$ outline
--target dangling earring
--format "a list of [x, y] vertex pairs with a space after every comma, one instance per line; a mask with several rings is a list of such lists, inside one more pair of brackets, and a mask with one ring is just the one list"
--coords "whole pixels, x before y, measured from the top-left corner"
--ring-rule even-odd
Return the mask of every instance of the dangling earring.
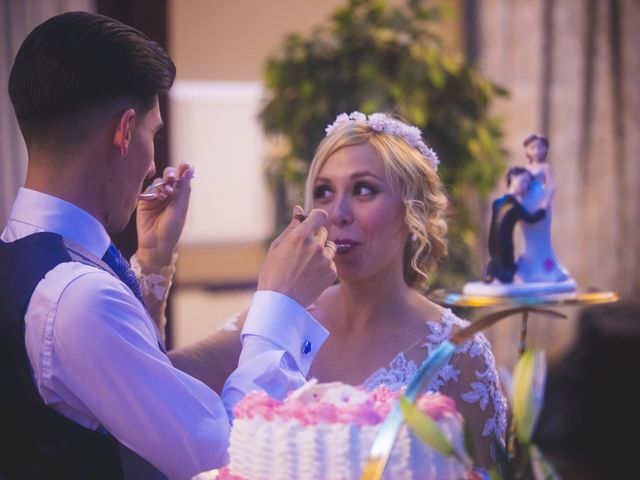
[[416, 242], [417, 240], [417, 235], [414, 231], [411, 236], [411, 238], [410, 236], [412, 242]]

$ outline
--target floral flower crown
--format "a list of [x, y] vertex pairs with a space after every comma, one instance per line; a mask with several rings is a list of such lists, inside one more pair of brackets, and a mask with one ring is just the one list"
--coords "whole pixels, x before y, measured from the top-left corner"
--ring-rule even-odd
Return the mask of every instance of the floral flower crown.
[[421, 132], [417, 127], [405, 124], [395, 119], [384, 113], [374, 113], [368, 116], [358, 111], [355, 111], [349, 114], [343, 113], [337, 116], [335, 121], [331, 124], [327, 126], [325, 130], [328, 136], [338, 126], [351, 121], [364, 123], [376, 132], [380, 132], [399, 137], [406, 141], [410, 146], [419, 150], [434, 170], [437, 170], [440, 161], [436, 153], [423, 142]]

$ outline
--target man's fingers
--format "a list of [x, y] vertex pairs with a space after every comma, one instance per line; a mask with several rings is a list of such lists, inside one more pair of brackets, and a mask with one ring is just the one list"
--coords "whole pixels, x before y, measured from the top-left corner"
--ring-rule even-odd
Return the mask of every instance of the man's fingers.
[[330, 260], [333, 260], [337, 252], [337, 247], [333, 241], [327, 240], [328, 234], [328, 230], [323, 226], [321, 226], [318, 232], [315, 237], [318, 242], [323, 245], [325, 254]]
[[317, 233], [316, 233], [315, 237], [319, 244], [324, 245], [327, 239], [328, 235], [328, 230], [323, 226], [322, 225]]
[[300, 228], [308, 229], [312, 235], [316, 236], [322, 226], [323, 227], [327, 222], [328, 218], [328, 214], [323, 210], [319, 209], [315, 209], [311, 211], [302, 224]]
[[178, 178], [176, 169], [173, 167], [166, 167], [163, 172], [162, 180], [167, 183], [175, 181]]
[[279, 245], [288, 234], [302, 222], [306, 219], [303, 209], [298, 205], [296, 205], [293, 210], [292, 218], [291, 218], [290, 222], [281, 233], [271, 244], [270, 249], [275, 248]]

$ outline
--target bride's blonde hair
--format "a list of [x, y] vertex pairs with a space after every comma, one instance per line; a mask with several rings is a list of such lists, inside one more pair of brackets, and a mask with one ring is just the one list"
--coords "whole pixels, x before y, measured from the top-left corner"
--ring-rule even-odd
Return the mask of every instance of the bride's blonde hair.
[[[429, 274], [435, 270], [439, 261], [447, 254], [447, 244], [446, 239], [447, 225], [445, 218], [448, 202], [442, 183], [432, 163], [427, 160], [421, 151], [409, 144], [402, 136], [375, 129], [365, 121], [349, 121], [331, 126], [328, 134], [319, 144], [310, 167], [305, 187], [305, 206], [308, 211], [314, 204], [313, 192], [315, 183], [319, 173], [327, 159], [334, 153], [344, 147], [368, 143], [377, 151], [383, 161], [387, 178], [393, 189], [402, 197], [405, 208], [405, 222], [409, 230], [409, 234], [405, 244], [403, 270], [405, 282], [413, 288], [423, 287], [428, 281]], [[394, 119], [399, 124], [406, 125]]]

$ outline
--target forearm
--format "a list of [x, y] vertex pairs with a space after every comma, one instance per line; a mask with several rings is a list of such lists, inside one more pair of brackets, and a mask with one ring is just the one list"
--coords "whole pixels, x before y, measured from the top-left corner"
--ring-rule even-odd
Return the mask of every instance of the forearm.
[[175, 367], [204, 383], [220, 395], [224, 384], [229, 375], [237, 368], [241, 347], [239, 326], [236, 330], [225, 330], [221, 329], [199, 341], [178, 349], [170, 351], [168, 355]]

